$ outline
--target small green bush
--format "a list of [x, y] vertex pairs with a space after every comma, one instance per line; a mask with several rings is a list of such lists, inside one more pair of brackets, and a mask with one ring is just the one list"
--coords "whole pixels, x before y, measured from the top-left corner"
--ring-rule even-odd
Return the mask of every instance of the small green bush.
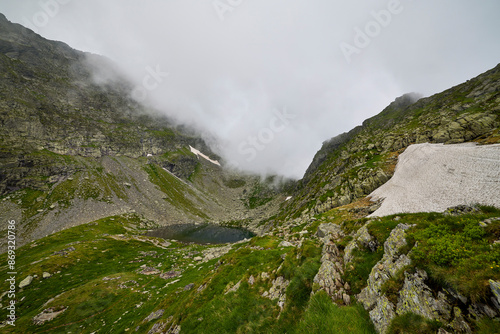
[[407, 313], [393, 319], [387, 333], [392, 334], [433, 334], [437, 332], [441, 326], [442, 326], [440, 322], [427, 319], [419, 315], [412, 313]]
[[[417, 230], [409, 233], [409, 239], [417, 241], [419, 246], [412, 249], [411, 256], [416, 266], [422, 267], [428, 271], [432, 279], [442, 283], [450, 285], [476, 302], [488, 296], [488, 286], [486, 282], [491, 278], [500, 276], [500, 268], [498, 264], [500, 260], [500, 246], [491, 244], [490, 230], [479, 225], [480, 217], [454, 217], [446, 216], [435, 220], [424, 228], [425, 224], [420, 224]], [[497, 227], [492, 227], [493, 231]]]

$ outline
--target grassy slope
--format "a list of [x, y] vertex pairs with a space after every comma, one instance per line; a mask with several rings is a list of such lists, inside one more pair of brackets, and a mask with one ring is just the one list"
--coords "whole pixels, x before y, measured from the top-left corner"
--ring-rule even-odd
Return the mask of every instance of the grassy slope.
[[[357, 304], [347, 307], [336, 307], [324, 293], [318, 293], [311, 297], [312, 281], [320, 265], [321, 246], [316, 238], [306, 237], [300, 248], [278, 246], [281, 238], [269, 235], [233, 246], [231, 251], [222, 257], [203, 263], [194, 260], [207, 246], [174, 243], [166, 249], [155, 246], [149, 239], [139, 239], [141, 218], [133, 215], [111, 217], [69, 229], [39, 240], [17, 250], [17, 283], [29, 274], [38, 276], [30, 285], [17, 293], [17, 313], [19, 317], [16, 328], [4, 327], [3, 332], [23, 333], [42, 332], [60, 333], [122, 332], [139, 327], [139, 332], [146, 332], [156, 323], [180, 324], [184, 333], [336, 333], [346, 331], [353, 333], [374, 333], [366, 312]], [[500, 210], [485, 207], [483, 212], [457, 217], [438, 214], [410, 214], [376, 220], [368, 229], [381, 245], [395, 226], [402, 222], [417, 225], [409, 233], [411, 243], [418, 241], [420, 250], [425, 256], [413, 255], [414, 265], [427, 270], [433, 282], [452, 287], [469, 298], [481, 300], [488, 297], [487, 279], [500, 279], [500, 246], [490, 246], [499, 236], [500, 222], [494, 222], [485, 229], [477, 229], [478, 222], [489, 217], [500, 216]], [[381, 258], [382, 253], [360, 249], [351, 267], [347, 269], [345, 278], [355, 290], [361, 289], [366, 283], [370, 268]], [[272, 280], [280, 275], [291, 282], [286, 291], [287, 301], [282, 312], [276, 302], [260, 296], [272, 286]], [[349, 217], [345, 210], [334, 210], [322, 216], [319, 221], [339, 222], [346, 232], [354, 231], [367, 221], [363, 218]], [[42, 325], [34, 325], [32, 318], [48, 307], [69, 307], [55, 319]], [[466, 251], [457, 257], [453, 249], [436, 248], [432, 240], [441, 236], [440, 231], [446, 231], [450, 244], [458, 240]], [[138, 272], [141, 265], [156, 267], [162, 272], [177, 270], [183, 272], [179, 278], [163, 279], [155, 275], [143, 275]], [[2, 254], [0, 289], [6, 292], [6, 255]], [[393, 279], [385, 288], [388, 295], [395, 293], [402, 282]], [[160, 309], [165, 310], [160, 319], [147, 322], [143, 321], [149, 314]], [[76, 248], [65, 255], [53, 254], [69, 247]], [[224, 294], [239, 281], [241, 286], [237, 291]], [[394, 329], [405, 323], [406, 318], [397, 319]], [[41, 278], [44, 271], [54, 275], [49, 278]], [[492, 324], [479, 323], [477, 328], [486, 328]], [[7, 310], [1, 309], [0, 318], [5, 318]], [[183, 289], [190, 283], [195, 284], [191, 290]], [[449, 262], [441, 262], [448, 255], [452, 256]], [[269, 273], [269, 278], [263, 278], [262, 272]], [[249, 284], [250, 276], [254, 277], [255, 283]], [[9, 300], [4, 296], [2, 302], [3, 306]], [[307, 224], [304, 229], [313, 229]], [[113, 280], [103, 280], [104, 276]]]

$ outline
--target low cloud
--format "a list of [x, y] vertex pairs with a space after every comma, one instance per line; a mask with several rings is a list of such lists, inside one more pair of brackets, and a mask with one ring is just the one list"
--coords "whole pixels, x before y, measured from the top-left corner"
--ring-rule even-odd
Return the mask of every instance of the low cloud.
[[[445, 0], [441, 2], [400, 0], [358, 2], [317, 0], [308, 2], [295, 0], [236, 0], [202, 1], [65, 0], [15, 1], [3, 1], [0, 10], [11, 20], [28, 26], [45, 37], [63, 41], [75, 48], [104, 55], [116, 61], [121, 70], [135, 82], [137, 99], [146, 99], [157, 108], [178, 122], [189, 124], [217, 141], [216, 149], [227, 161], [244, 169], [262, 173], [277, 173], [297, 178], [301, 176], [324, 140], [346, 131], [379, 112], [399, 95], [412, 91], [430, 95], [460, 83], [496, 65], [500, 58], [499, 25], [496, 15], [500, 12], [500, 3], [495, 0], [485, 0], [479, 4], [464, 0], [458, 1]], [[277, 120], [277, 113], [285, 111], [291, 117]], [[356, 49], [346, 58], [346, 44]]]

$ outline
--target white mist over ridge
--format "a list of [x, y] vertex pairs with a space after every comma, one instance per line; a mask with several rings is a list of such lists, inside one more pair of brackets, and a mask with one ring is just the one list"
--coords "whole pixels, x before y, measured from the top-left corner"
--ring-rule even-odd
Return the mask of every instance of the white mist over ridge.
[[216, 141], [212, 144], [224, 160], [243, 169], [261, 173], [274, 173], [300, 178], [323, 141], [350, 129], [379, 112], [398, 96], [413, 90], [428, 95], [439, 92], [475, 76], [495, 66], [500, 58], [499, 23], [496, 17], [500, 9], [500, 3], [495, 0], [482, 1], [480, 5], [465, 1], [444, 0], [439, 2], [402, 0], [372, 1], [367, 3], [319, 0], [308, 2], [293, 0], [212, 1], [198, 2], [152, 0], [145, 2], [129, 0], [31, 0], [21, 1], [7, 0], [0, 3], [0, 10], [10, 20], [27, 26], [47, 38], [64, 41], [74, 48], [104, 55], [116, 61], [121, 69], [136, 82], [135, 97], [147, 101], [180, 123], [189, 124]]

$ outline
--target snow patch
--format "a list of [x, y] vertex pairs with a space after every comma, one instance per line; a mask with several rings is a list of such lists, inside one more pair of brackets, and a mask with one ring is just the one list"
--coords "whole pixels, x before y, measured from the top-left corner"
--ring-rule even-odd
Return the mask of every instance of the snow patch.
[[189, 146], [192, 153], [193, 153], [199, 157], [201, 157], [216, 165], [221, 166], [219, 162], [215, 160], [210, 159], [210, 158], [202, 153], [198, 150], [190, 146]]
[[431, 212], [444, 212], [447, 208], [459, 205], [483, 204], [500, 207], [500, 144], [478, 146], [472, 143], [448, 145], [424, 143], [409, 146], [399, 157], [393, 177], [386, 183], [368, 195], [374, 200], [383, 199], [381, 207], [369, 216], [383, 216], [400, 213]]

